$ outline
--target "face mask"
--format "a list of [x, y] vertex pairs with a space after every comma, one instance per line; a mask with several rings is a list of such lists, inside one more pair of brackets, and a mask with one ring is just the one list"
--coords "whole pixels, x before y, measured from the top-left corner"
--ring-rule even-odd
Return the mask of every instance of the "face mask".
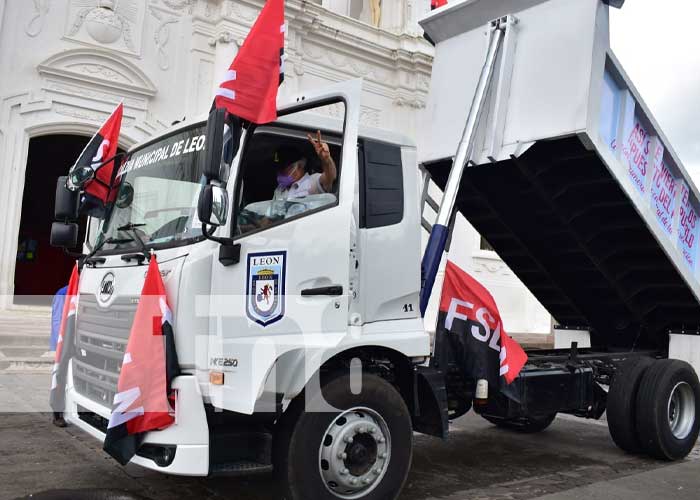
[[277, 177], [277, 182], [280, 188], [285, 189], [291, 186], [294, 182], [294, 178], [290, 175], [278, 174]]
[[296, 164], [289, 172], [288, 174], [279, 173], [277, 176], [277, 181], [280, 188], [285, 189], [289, 188], [295, 181], [295, 180], [292, 174], [296, 168]]

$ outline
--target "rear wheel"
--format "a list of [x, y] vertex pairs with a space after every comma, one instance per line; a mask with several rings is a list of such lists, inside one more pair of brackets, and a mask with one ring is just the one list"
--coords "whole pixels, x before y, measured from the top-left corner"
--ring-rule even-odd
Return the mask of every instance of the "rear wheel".
[[533, 416], [514, 418], [503, 418], [487, 415], [482, 415], [486, 420], [499, 427], [523, 433], [537, 433], [542, 431], [549, 427], [553, 422], [556, 416], [556, 412], [551, 414], [542, 416]]
[[611, 384], [607, 400], [607, 419], [610, 435], [618, 447], [629, 453], [639, 453], [645, 451], [638, 438], [636, 426], [636, 403], [639, 386], [645, 372], [654, 362], [651, 358], [636, 357], [627, 359], [619, 365]]
[[341, 375], [326, 382], [321, 391], [326, 401], [339, 411], [329, 412], [311, 412], [304, 407], [319, 408], [322, 401], [320, 394], [299, 397], [291, 404], [282, 421], [275, 440], [274, 470], [287, 500], [332, 500], [343, 499], [392, 500], [397, 498], [407, 477], [412, 457], [412, 431], [410, 415], [403, 398], [393, 386], [378, 376], [363, 373], [361, 393], [355, 395], [350, 387], [350, 375]]
[[700, 383], [692, 367], [687, 362], [666, 359], [655, 362], [645, 372], [640, 384], [636, 402], [636, 424], [640, 442], [646, 452], [656, 458], [666, 460], [677, 460], [686, 457], [694, 446], [700, 431]]

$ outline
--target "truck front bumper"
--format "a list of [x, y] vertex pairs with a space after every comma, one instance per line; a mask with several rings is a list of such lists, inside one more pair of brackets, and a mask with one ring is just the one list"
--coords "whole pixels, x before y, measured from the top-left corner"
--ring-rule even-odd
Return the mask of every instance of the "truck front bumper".
[[[189, 375], [183, 375], [173, 379], [173, 388], [177, 390], [175, 423], [165, 430], [148, 432], [144, 438], [143, 444], [159, 445], [167, 447], [175, 452], [173, 460], [164, 466], [158, 465], [154, 459], [137, 455], [132, 458], [130, 462], [151, 470], [175, 475], [194, 476], [207, 476], [209, 472], [209, 430], [202, 397], [196, 378]], [[77, 392], [70, 381], [66, 391], [66, 405], [65, 420], [102, 442], [105, 438], [106, 424], [110, 417], [111, 409], [93, 401]], [[72, 369], [67, 379], [72, 382]]]

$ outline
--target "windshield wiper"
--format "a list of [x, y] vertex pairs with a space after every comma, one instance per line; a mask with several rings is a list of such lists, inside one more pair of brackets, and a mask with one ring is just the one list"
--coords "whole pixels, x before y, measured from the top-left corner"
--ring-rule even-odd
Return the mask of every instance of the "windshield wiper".
[[[137, 261], [140, 265], [144, 260], [149, 260], [150, 256], [148, 247], [139, 235], [136, 228], [142, 227], [147, 225], [144, 223], [129, 223], [117, 228], [117, 231], [130, 232], [138, 242], [141, 248], [141, 252], [144, 258]], [[122, 260], [130, 260], [135, 257], [133, 254], [122, 256]], [[128, 257], [128, 259], [124, 259], [124, 257]], [[133, 239], [130, 241], [134, 241]]]
[[129, 223], [127, 224], [117, 228], [117, 231], [127, 231], [132, 230], [136, 228], [146, 226], [146, 224], [144, 223]]
[[83, 262], [87, 264], [91, 264], [93, 265], [99, 263], [101, 264], [107, 261], [102, 257], [93, 257], [105, 244], [115, 244], [115, 245], [128, 243], [134, 241], [133, 238], [123, 239], [119, 239], [110, 237], [105, 239], [104, 239], [94, 247], [94, 249], [84, 258]]

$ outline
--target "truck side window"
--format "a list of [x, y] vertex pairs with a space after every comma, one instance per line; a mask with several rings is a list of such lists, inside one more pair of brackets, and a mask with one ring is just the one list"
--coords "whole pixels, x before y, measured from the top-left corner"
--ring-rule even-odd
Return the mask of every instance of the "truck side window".
[[[296, 128], [260, 127], [249, 140], [242, 157], [238, 177], [236, 223], [233, 235], [238, 236], [277, 225], [302, 214], [337, 204], [338, 182], [340, 174], [341, 135], [321, 131], [321, 141], [329, 147], [330, 159], [322, 160], [308, 134], [318, 142], [318, 130]], [[325, 174], [334, 169], [334, 175]], [[329, 161], [334, 168], [330, 169]]]
[[397, 224], [403, 220], [404, 202], [402, 163], [400, 146], [364, 139], [361, 144], [359, 163], [360, 195], [360, 225], [364, 228], [373, 228]]

